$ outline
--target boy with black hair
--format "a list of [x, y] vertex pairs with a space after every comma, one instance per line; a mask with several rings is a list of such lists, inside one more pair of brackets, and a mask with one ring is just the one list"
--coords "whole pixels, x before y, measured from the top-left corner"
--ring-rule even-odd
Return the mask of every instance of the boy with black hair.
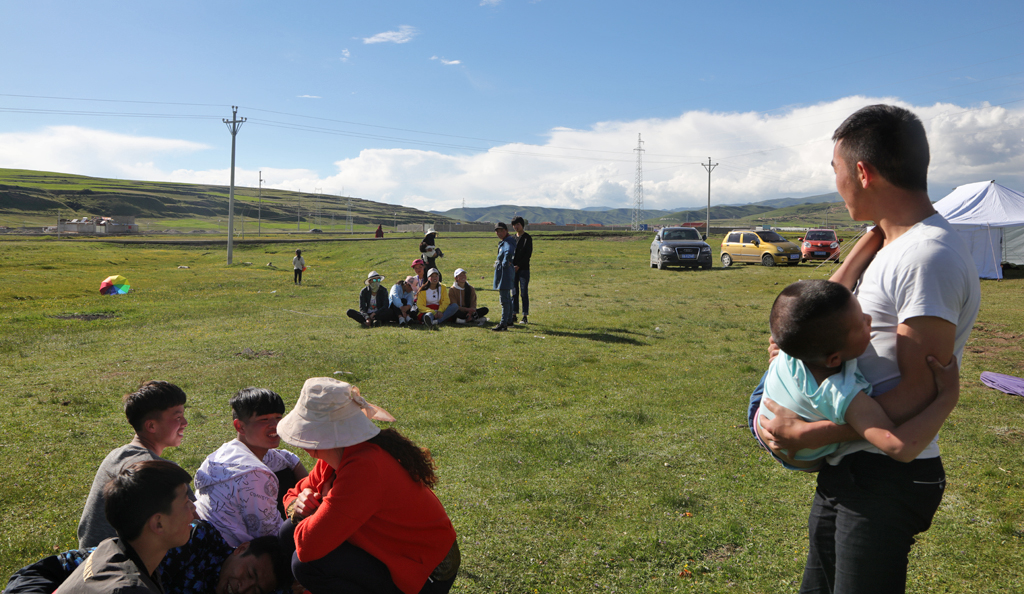
[[[840, 425], [849, 424], [866, 440], [893, 459], [903, 462], [912, 461], [926, 448], [957, 403], [959, 395], [958, 367], [955, 356], [949, 366], [941, 366], [934, 357], [927, 358], [939, 390], [937, 397], [925, 410], [897, 427], [871, 397], [872, 386], [858, 370], [856, 358], [866, 352], [871, 336], [871, 317], [863, 313], [856, 297], [842, 284], [823, 280], [808, 280], [794, 283], [785, 288], [775, 300], [770, 315], [771, 336], [782, 351], [772, 362], [765, 380], [765, 397], [809, 421], [828, 420]], [[826, 457], [838, 449], [838, 443], [817, 448], [772, 454], [788, 468], [809, 471], [819, 470]], [[770, 438], [761, 427], [760, 416], [773, 419], [775, 415], [764, 407], [754, 421], [755, 435], [763, 446]]]
[[529, 306], [529, 298], [528, 287], [530, 279], [530, 264], [533, 248], [532, 236], [525, 232], [526, 221], [522, 216], [516, 216], [511, 220], [511, 224], [516, 233], [516, 247], [513, 259], [514, 274], [513, 291], [513, 323], [517, 322], [520, 309], [520, 297], [522, 301], [522, 319], [519, 323], [528, 324]]
[[186, 495], [191, 476], [175, 464], [164, 460], [149, 460], [133, 464], [124, 469], [104, 487], [104, 503], [106, 516], [115, 529], [118, 536], [103, 540], [92, 554], [55, 592], [62, 594], [88, 594], [114, 592], [121, 594], [164, 593], [157, 569], [169, 549], [185, 545], [189, 540], [195, 507]]
[[[184, 407], [187, 397], [183, 390], [167, 381], [151, 380], [142, 384], [136, 392], [125, 395], [123, 399], [126, 418], [135, 431], [132, 441], [110, 452], [99, 466], [84, 507], [77, 532], [80, 548], [95, 547], [103, 540], [115, 536], [115, 531], [104, 515], [104, 486], [126, 467], [137, 462], [149, 460], [162, 460], [161, 455], [166, 448], [180, 446], [187, 423], [184, 413]], [[188, 490], [190, 498], [193, 494]]]
[[241, 390], [230, 399], [236, 439], [226, 443], [205, 459], [196, 474], [195, 484], [198, 494], [196, 506], [199, 516], [212, 523], [232, 548], [257, 537], [277, 534], [284, 517], [281, 495], [308, 474], [296, 455], [285, 450], [275, 449], [281, 444], [276, 429], [286, 407], [278, 394], [268, 389], [249, 387]]
[[[265, 536], [244, 543], [233, 549], [224, 540], [216, 529], [206, 521], [198, 520], [193, 523], [189, 540], [185, 545], [170, 549], [156, 571], [166, 594], [267, 594], [272, 591], [290, 593], [293, 580], [290, 567], [291, 556], [277, 536]], [[9, 580], [3, 594], [52, 594], [77, 568], [88, 560], [95, 549], [69, 550], [46, 558], [17, 571]]]

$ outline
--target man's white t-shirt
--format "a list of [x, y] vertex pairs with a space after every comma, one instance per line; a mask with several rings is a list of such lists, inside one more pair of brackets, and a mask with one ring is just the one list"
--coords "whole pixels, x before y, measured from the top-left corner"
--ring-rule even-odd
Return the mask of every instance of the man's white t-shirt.
[[[860, 371], [874, 387], [874, 396], [884, 393], [899, 384], [900, 374], [896, 357], [897, 326], [912, 318], [924, 316], [938, 317], [956, 325], [954, 353], [959, 363], [978, 312], [981, 297], [979, 278], [970, 252], [959, 236], [941, 215], [934, 214], [916, 225], [879, 251], [863, 275], [855, 293], [864, 312], [872, 317], [872, 333], [869, 348], [857, 360]], [[836, 464], [847, 454], [862, 450], [877, 453], [882, 453], [865, 440], [843, 443], [835, 453], [826, 459], [831, 464]], [[931, 458], [939, 456], [937, 436], [917, 458]]]

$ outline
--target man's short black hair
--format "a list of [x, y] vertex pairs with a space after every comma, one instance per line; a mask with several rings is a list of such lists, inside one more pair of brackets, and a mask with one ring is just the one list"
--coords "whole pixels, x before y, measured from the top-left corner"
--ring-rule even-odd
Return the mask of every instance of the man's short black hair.
[[181, 485], [191, 483], [191, 476], [179, 466], [166, 460], [149, 460], [133, 464], [125, 468], [104, 486], [104, 510], [107, 520], [122, 540], [132, 541], [138, 538], [148, 520], [156, 513], [170, 514], [177, 488]]
[[526, 223], [522, 216], [516, 216], [512, 219], [510, 224], [514, 226], [514, 225], [519, 224], [525, 227]]
[[268, 535], [251, 540], [247, 549], [242, 555], [259, 557], [263, 555], [269, 555], [273, 569], [277, 590], [289, 590], [294, 579], [291, 569], [291, 556], [282, 545], [278, 536]]
[[844, 348], [849, 329], [844, 327], [843, 316], [853, 297], [851, 292], [841, 284], [824, 280], [806, 280], [794, 283], [785, 288], [774, 301], [770, 316], [771, 334], [780, 349], [795, 358], [808, 363], [821, 363], [830, 355]]
[[831, 139], [835, 142], [842, 141], [839, 151], [852, 173], [859, 161], [870, 164], [888, 181], [897, 187], [909, 190], [927, 191], [927, 171], [930, 161], [929, 147], [923, 124], [912, 112], [896, 106], [879, 104], [862, 108], [847, 118], [836, 130]]
[[126, 418], [130, 424], [137, 432], [141, 432], [145, 422], [163, 411], [173, 407], [185, 404], [187, 397], [182, 389], [166, 381], [158, 380], [151, 380], [143, 383], [136, 392], [125, 395], [123, 399]]
[[248, 387], [240, 390], [228, 400], [233, 412], [233, 419], [245, 422], [255, 416], [260, 416], [270, 414], [285, 414], [285, 405], [282, 398], [275, 392], [264, 388]]

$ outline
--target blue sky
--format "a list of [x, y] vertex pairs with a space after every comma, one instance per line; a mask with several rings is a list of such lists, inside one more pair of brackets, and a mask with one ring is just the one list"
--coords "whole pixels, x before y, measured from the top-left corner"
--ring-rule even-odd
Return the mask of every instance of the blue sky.
[[431, 209], [510, 203], [559, 207], [629, 206], [633, 195], [637, 134], [644, 136], [645, 205], [653, 209], [698, 206], [706, 201], [707, 175], [700, 161], [719, 162], [713, 176], [712, 203], [739, 203], [832, 191], [830, 132], [861, 105], [883, 101], [909, 106], [924, 119], [932, 144], [931, 194], [937, 199], [959, 184], [990, 179], [1024, 190], [1024, 3], [1017, 1], [961, 2], [628, 2], [537, 0], [346, 2], [88, 2], [7, 0], [0, 10], [0, 166], [115, 177], [227, 184], [231, 137], [221, 120], [234, 104], [248, 121], [238, 135], [236, 183], [255, 187], [261, 169], [269, 186], [347, 195]]

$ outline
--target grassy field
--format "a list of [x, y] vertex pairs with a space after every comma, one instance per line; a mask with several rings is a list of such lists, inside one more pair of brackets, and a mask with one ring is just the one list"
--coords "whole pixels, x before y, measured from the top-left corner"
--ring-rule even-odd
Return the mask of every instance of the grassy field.
[[[0, 574], [76, 544], [75, 529], [93, 474], [106, 453], [132, 437], [119, 406], [120, 397], [148, 378], [168, 379], [187, 390], [189, 425], [183, 445], [164, 453], [192, 473], [212, 450], [233, 437], [227, 398], [248, 384], [273, 388], [292, 406], [307, 376], [342, 376], [399, 419], [394, 426], [433, 451], [442, 481], [437, 490], [460, 536], [464, 564], [454, 591], [470, 593], [655, 592], [788, 592], [797, 590], [806, 551], [806, 515], [815, 484], [812, 476], [784, 471], [757, 448], [745, 426], [746, 398], [766, 366], [767, 314], [776, 293], [793, 280], [828, 276], [825, 268], [739, 266], [723, 269], [717, 263], [721, 236], [710, 238], [717, 266], [709, 271], [659, 271], [648, 268], [650, 234], [584, 239], [535, 235], [530, 325], [501, 334], [474, 327], [363, 330], [345, 316], [370, 268], [387, 276], [386, 285], [409, 273], [418, 238], [304, 244], [308, 268], [302, 288], [291, 284], [291, 245], [235, 245], [235, 266], [224, 266], [224, 248], [119, 245], [49, 241], [0, 241], [0, 392], [9, 412], [0, 418]], [[1012, 271], [1004, 282], [982, 281], [983, 303], [962, 367], [962, 398], [941, 435], [949, 486], [935, 522], [911, 552], [910, 592], [1024, 592], [1024, 400], [983, 387], [977, 378], [984, 369], [1022, 376], [1024, 274]], [[441, 237], [446, 278], [457, 265], [469, 269], [471, 284], [489, 288], [496, 241], [492, 234]], [[99, 281], [116, 272], [128, 278], [134, 290], [121, 298], [98, 295]], [[497, 293], [483, 291], [480, 303], [498, 310]]]

